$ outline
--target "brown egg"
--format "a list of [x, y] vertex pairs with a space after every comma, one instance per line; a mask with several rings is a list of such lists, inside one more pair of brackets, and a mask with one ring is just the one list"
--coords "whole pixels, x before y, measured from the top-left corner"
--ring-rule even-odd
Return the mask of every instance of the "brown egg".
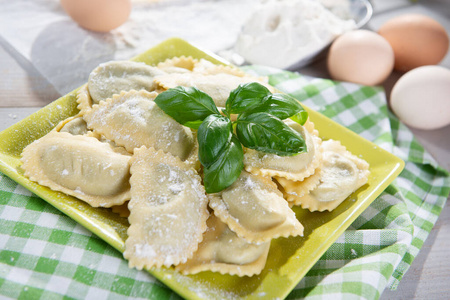
[[327, 62], [328, 70], [332, 78], [336, 80], [347, 81], [367, 85], [376, 85], [381, 83], [389, 76], [392, 71], [394, 63], [394, 54], [392, 49], [388, 42], [382, 37], [374, 32], [366, 30], [356, 30], [344, 34], [336, 39], [331, 46], [329, 50]]
[[420, 66], [438, 64], [446, 55], [449, 48], [449, 38], [444, 27], [432, 18], [423, 15], [415, 14], [407, 14], [393, 18], [382, 25], [378, 32], [382, 36], [390, 43], [394, 51], [395, 57], [395, 69], [404, 72]]
[[131, 11], [131, 0], [61, 0], [61, 5], [70, 17], [82, 27], [92, 31], [107, 32], [120, 26], [127, 20]]

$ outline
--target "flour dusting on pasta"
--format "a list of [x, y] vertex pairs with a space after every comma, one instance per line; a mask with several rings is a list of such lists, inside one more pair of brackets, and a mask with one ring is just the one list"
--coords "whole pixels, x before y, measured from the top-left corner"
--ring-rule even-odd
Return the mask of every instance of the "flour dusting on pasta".
[[164, 112], [153, 100], [168, 89], [180, 86], [197, 88], [211, 96], [217, 107], [224, 107], [230, 92], [243, 83], [256, 82], [274, 92], [274, 88], [267, 84], [267, 78], [252, 77], [233, 67], [216, 65], [208, 61], [184, 56], [168, 59], [155, 66], [125, 61], [107, 62], [93, 70], [87, 83], [77, 92], [78, 114], [59, 123], [53, 130], [24, 149], [21, 160], [24, 173], [30, 180], [84, 201], [95, 207], [111, 207], [112, 211], [127, 219], [130, 225], [127, 232], [124, 255], [130, 266], [139, 269], [170, 267], [185, 275], [208, 271], [241, 276], [253, 276], [261, 273], [265, 267], [272, 239], [302, 237], [304, 233], [303, 225], [291, 208], [297, 206], [313, 211], [333, 210], [368, 181], [369, 165], [360, 157], [355, 156], [336, 140], [323, 141], [310, 118], [302, 125], [288, 119], [284, 123], [303, 137], [307, 151], [290, 156], [282, 156], [245, 148], [243, 161], [244, 169], [231, 185], [217, 193], [205, 193], [204, 170], [200, 164], [197, 131], [182, 125]]

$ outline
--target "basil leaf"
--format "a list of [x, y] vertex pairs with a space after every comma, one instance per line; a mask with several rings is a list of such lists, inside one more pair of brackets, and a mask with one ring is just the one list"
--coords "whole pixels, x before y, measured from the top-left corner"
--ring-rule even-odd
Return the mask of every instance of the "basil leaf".
[[215, 162], [227, 146], [232, 136], [232, 124], [229, 118], [219, 115], [214, 114], [207, 117], [199, 127], [197, 134], [197, 138], [199, 145], [199, 160], [204, 167], [208, 167]]
[[226, 102], [226, 110], [227, 114], [238, 114], [243, 112], [250, 107], [256, 104], [259, 104], [264, 97], [272, 93], [264, 86], [256, 82], [252, 82], [250, 83], [240, 84], [237, 88], [232, 91], [231, 92]]
[[205, 118], [212, 114], [220, 114], [214, 102], [210, 96], [194, 87], [186, 87], [178, 86], [161, 93], [155, 98], [155, 102], [163, 111], [174, 119], [179, 123], [190, 128], [197, 129]]
[[259, 112], [266, 112], [282, 120], [295, 116], [300, 113], [299, 117], [300, 121], [302, 117], [306, 113], [307, 118], [307, 113], [302, 106], [299, 101], [292, 97], [286, 94], [276, 93], [267, 96], [263, 99], [261, 103], [250, 108], [245, 113], [247, 114]]
[[207, 167], [204, 167], [203, 171], [204, 175], [204, 185], [207, 193], [217, 193], [230, 186], [239, 176], [244, 166], [243, 161], [244, 156], [242, 146], [236, 136], [232, 134], [231, 138], [215, 162]]
[[289, 156], [308, 151], [307, 150], [305, 140], [301, 134], [291, 128], [278, 118], [265, 112], [259, 112], [251, 114], [243, 114], [236, 122], [236, 133], [240, 141], [245, 147], [264, 152], [276, 154], [282, 156]]
[[304, 125], [306, 122], [309, 116], [307, 111], [303, 110], [304, 111], [301, 111], [289, 118], [292, 120], [301, 125]]

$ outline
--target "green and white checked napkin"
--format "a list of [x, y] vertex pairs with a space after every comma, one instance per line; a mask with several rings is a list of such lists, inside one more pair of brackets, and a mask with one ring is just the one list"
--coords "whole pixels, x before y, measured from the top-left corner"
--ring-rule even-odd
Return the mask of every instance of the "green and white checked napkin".
[[[321, 258], [291, 293], [287, 299], [327, 299], [337, 298], [378, 299], [386, 287], [395, 288], [415, 258], [442, 210], [450, 190], [450, 179], [448, 173], [440, 167], [415, 139], [411, 132], [388, 111], [384, 91], [377, 87], [368, 87], [303, 76], [298, 74], [265, 67], [253, 66], [245, 68], [250, 73], [269, 76], [270, 82], [280, 90], [290, 94], [302, 101], [308, 106], [322, 113], [405, 160], [406, 166], [401, 174], [355, 221]], [[123, 299], [128, 298], [143, 299], [180, 299], [177, 295], [146, 272], [129, 269], [121, 254], [78, 224], [4, 175], [0, 173], [0, 297], [19, 299]]]

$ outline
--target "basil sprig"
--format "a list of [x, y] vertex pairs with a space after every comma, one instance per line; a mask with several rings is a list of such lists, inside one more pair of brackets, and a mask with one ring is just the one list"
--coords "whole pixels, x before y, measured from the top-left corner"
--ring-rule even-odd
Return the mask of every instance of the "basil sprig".
[[236, 120], [236, 133], [239, 139], [245, 147], [264, 152], [271, 153], [282, 156], [291, 156], [302, 152], [306, 152], [306, 144], [304, 139], [300, 133], [294, 130], [277, 117], [265, 112], [258, 112], [254, 113], [246, 114]]
[[237, 137], [232, 133], [231, 139], [224, 149], [224, 151], [219, 154], [215, 162], [207, 167], [204, 167], [203, 171], [204, 175], [204, 182], [206, 193], [217, 193], [230, 186], [239, 176], [244, 166], [243, 161], [244, 155], [242, 146]]
[[289, 118], [294, 121], [300, 124], [300, 125], [304, 125], [308, 117], [308, 113], [304, 110], [300, 103], [294, 98], [286, 94], [274, 93], [276, 94], [270, 94], [266, 96], [256, 104], [253, 105], [248, 108], [249, 113], [265, 112], [270, 114], [283, 120]]
[[271, 92], [264, 86], [256, 82], [252, 82], [239, 85], [236, 89], [231, 92], [226, 102], [226, 114], [237, 114], [241, 113], [245, 111], [250, 107], [257, 105], [261, 103], [261, 99], [271, 94]]
[[203, 92], [193, 87], [187, 87], [177, 86], [179, 87], [172, 88], [158, 95], [154, 101], [163, 111], [174, 119], [179, 123], [183, 125], [197, 130], [198, 128], [205, 118], [212, 114], [220, 114], [215, 104], [210, 96]]
[[198, 130], [197, 136], [199, 144], [199, 159], [204, 168], [204, 184], [207, 193], [213, 193], [218, 192], [232, 184], [239, 176], [243, 168], [243, 149], [241, 144], [232, 131], [232, 124], [230, 118], [223, 116], [214, 114], [207, 117], [200, 126]]
[[197, 133], [197, 137], [199, 144], [199, 160], [204, 167], [208, 167], [216, 161], [222, 151], [223, 152], [230, 142], [232, 135], [232, 123], [230, 119], [220, 115], [214, 114], [207, 117], [200, 126]]
[[[183, 125], [194, 129], [198, 129], [197, 138], [199, 145], [199, 160], [203, 166], [204, 184], [207, 193], [217, 193], [230, 186], [239, 176], [243, 168], [243, 146], [260, 151], [283, 156], [291, 156], [307, 151], [306, 143], [302, 135], [287, 125], [283, 120], [290, 119], [302, 125], [307, 121], [308, 114], [296, 99], [287, 95], [276, 93], [272, 94], [265, 86], [255, 82], [241, 84], [240, 86], [231, 92], [222, 111], [225, 115], [221, 114], [210, 96], [194, 87], [178, 87], [170, 89], [158, 95], [155, 99], [155, 103], [167, 114]], [[230, 118], [231, 114], [238, 114], [236, 121], [232, 122]]]

